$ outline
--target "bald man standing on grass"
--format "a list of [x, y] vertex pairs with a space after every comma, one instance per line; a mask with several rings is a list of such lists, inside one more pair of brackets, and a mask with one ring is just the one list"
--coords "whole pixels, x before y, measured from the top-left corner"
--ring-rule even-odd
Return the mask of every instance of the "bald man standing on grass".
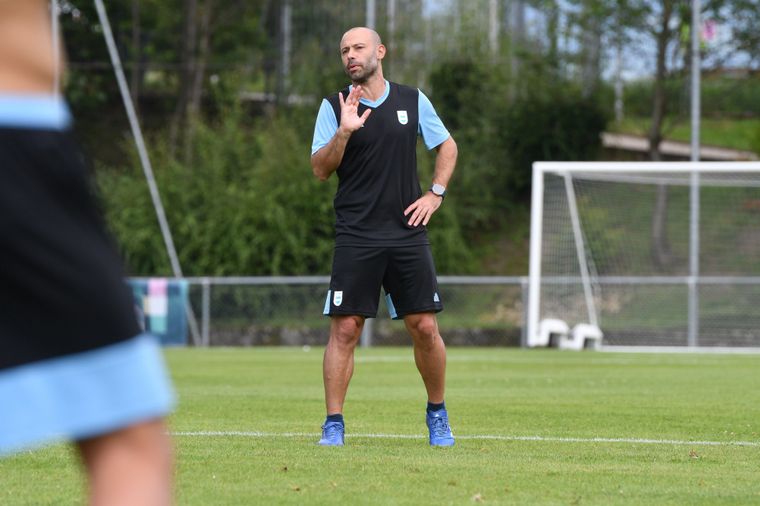
[[[443, 203], [447, 186], [456, 165], [457, 146], [427, 98], [420, 90], [387, 81], [383, 76], [382, 63], [386, 50], [378, 34], [369, 28], [357, 27], [346, 32], [339, 43], [343, 68], [353, 84], [323, 100], [316, 122], [311, 159], [314, 176], [325, 182], [335, 171], [339, 181], [334, 203], [336, 218], [336, 237], [331, 280], [323, 312], [331, 317], [330, 336], [324, 355], [323, 370], [327, 415], [319, 445], [343, 446], [345, 430], [343, 407], [354, 365], [354, 352], [366, 318], [376, 317], [381, 286], [391, 318], [403, 320], [413, 342], [415, 362], [427, 391], [427, 422], [431, 446], [452, 446], [454, 442], [444, 401], [446, 358], [445, 346], [439, 331], [436, 316], [443, 308], [426, 228], [432, 216]], [[416, 164], [416, 144], [420, 135], [428, 149], [436, 149], [435, 169], [429, 188], [421, 191]]]

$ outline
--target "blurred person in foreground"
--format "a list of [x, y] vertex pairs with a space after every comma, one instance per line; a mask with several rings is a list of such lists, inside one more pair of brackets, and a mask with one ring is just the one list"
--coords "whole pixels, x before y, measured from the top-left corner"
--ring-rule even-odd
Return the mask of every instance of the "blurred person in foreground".
[[[327, 416], [319, 445], [343, 446], [345, 430], [343, 406], [354, 365], [354, 352], [366, 319], [376, 316], [382, 285], [391, 318], [403, 320], [413, 342], [415, 362], [423, 380], [428, 396], [426, 419], [431, 446], [452, 446], [454, 442], [444, 401], [446, 353], [435, 314], [443, 309], [433, 260], [425, 228], [434, 213], [442, 204], [457, 159], [457, 146], [427, 98], [420, 90], [387, 81], [383, 76], [382, 63], [386, 50], [378, 34], [369, 28], [360, 27], [347, 30], [340, 43], [340, 54], [345, 71], [352, 82], [350, 86], [322, 101], [316, 122], [311, 158], [314, 175], [324, 182], [335, 172], [339, 181], [334, 203], [336, 218], [336, 237], [331, 280], [323, 313], [331, 317], [330, 337], [324, 354], [323, 371]], [[416, 143], [421, 134], [427, 149], [437, 151], [431, 186], [422, 192], [416, 164]]]
[[62, 61], [60, 55], [54, 54], [49, 6], [45, 0], [0, 0], [0, 244], [0, 457], [65, 438], [76, 443], [88, 477], [90, 503], [106, 505], [164, 505], [172, 503], [173, 452], [163, 419], [174, 405], [174, 396], [157, 340], [141, 331], [135, 318], [134, 301], [124, 281], [120, 260], [98, 211], [82, 156], [71, 136], [69, 110], [54, 86]]

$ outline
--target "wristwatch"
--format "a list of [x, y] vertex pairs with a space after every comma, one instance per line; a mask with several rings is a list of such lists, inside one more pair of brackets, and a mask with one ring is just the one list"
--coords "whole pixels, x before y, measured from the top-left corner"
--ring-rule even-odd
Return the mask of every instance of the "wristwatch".
[[429, 191], [430, 191], [435, 195], [441, 197], [442, 199], [445, 198], [446, 192], [446, 187], [440, 184], [436, 183], [430, 187]]

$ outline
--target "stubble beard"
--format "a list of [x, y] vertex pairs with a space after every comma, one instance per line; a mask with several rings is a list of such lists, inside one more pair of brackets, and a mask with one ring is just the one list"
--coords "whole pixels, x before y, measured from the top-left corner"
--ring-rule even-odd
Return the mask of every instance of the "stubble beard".
[[366, 83], [370, 78], [376, 74], [378, 67], [377, 58], [372, 58], [364, 65], [360, 71], [355, 74], [351, 74], [350, 70], [346, 67], [346, 72], [349, 77], [354, 83], [362, 85]]

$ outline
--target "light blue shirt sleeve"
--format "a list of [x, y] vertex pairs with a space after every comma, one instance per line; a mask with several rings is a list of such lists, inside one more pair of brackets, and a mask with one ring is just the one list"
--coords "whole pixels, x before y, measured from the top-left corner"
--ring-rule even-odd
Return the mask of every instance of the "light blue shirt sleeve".
[[313, 155], [320, 149], [329, 143], [329, 142], [335, 134], [338, 128], [338, 124], [332, 107], [326, 99], [323, 99], [317, 117], [313, 138], [311, 153]]
[[419, 133], [422, 137], [427, 149], [430, 150], [438, 146], [449, 138], [450, 134], [443, 124], [430, 101], [421, 90], [419, 90], [418, 97]]

